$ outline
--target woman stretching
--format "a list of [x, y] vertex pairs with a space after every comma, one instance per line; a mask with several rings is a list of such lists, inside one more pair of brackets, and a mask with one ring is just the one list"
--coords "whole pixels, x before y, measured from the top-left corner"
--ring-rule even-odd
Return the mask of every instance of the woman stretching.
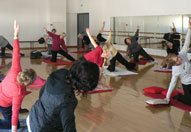
[[103, 22], [103, 25], [101, 29], [99, 34], [97, 36], [98, 41], [102, 44], [104, 43], [103, 50], [107, 50], [105, 51], [110, 53], [109, 55], [111, 56], [108, 56], [108, 61], [109, 59], [110, 64], [107, 69], [111, 72], [115, 71], [115, 68], [116, 60], [120, 62], [123, 65], [129, 70], [134, 70], [136, 65], [135, 63], [131, 63], [125, 60], [121, 54], [117, 51], [111, 43], [111, 38], [112, 34], [110, 29], [110, 31], [109, 36], [107, 41], [104, 37], [103, 39], [102, 34], [105, 26], [105, 22]]
[[190, 42], [191, 28], [191, 23], [189, 20], [189, 28], [187, 32], [186, 39], [185, 37], [185, 42], [183, 47], [179, 53], [179, 55], [173, 54], [171, 54], [168, 58], [167, 62], [171, 64], [172, 66], [172, 76], [170, 84], [168, 90], [166, 98], [167, 102], [171, 101], [170, 100], [170, 97], [172, 92], [175, 87], [178, 77], [180, 77], [180, 80], [182, 84], [184, 92], [184, 95], [180, 94], [177, 95], [172, 98], [174, 98], [184, 103], [184, 104], [191, 105], [191, 63], [188, 59], [187, 56], [187, 52], [189, 49]]
[[81, 56], [80, 60], [87, 60], [92, 62], [96, 64], [101, 68], [103, 67], [104, 62], [104, 58], [108, 58], [109, 54], [110, 53], [104, 52], [103, 53], [102, 47], [99, 46], [95, 41], [91, 35], [90, 32], [89, 28], [87, 28], [86, 31], [89, 38], [91, 42], [95, 49], [86, 54], [82, 57]]
[[19, 115], [19, 112], [22, 102], [23, 99], [26, 94], [26, 87], [34, 81], [36, 77], [36, 74], [34, 70], [32, 69], [27, 69], [23, 71], [22, 70], [20, 62], [20, 53], [18, 36], [19, 32], [19, 25], [16, 24], [16, 20], [14, 23], [14, 39], [13, 50], [12, 65], [10, 70], [3, 81], [0, 84], [0, 111], [2, 114], [4, 118], [0, 120], [0, 129], [11, 129], [12, 127], [12, 132], [17, 132], [17, 128], [19, 128], [19, 123], [18, 119]]
[[[59, 35], [53, 34], [55, 33], [50, 32], [44, 27], [45, 32], [47, 32], [49, 36], [53, 38], [53, 43], [51, 49], [52, 57], [51, 61], [54, 62], [58, 61], [57, 60], [57, 53], [61, 54], [62, 55], [67, 58], [67, 59], [71, 61], [75, 61], [75, 60], [72, 56], [68, 54], [68, 50], [65, 45], [64, 37], [64, 33], [62, 33]], [[60, 47], [61, 45], [63, 48], [63, 49]]]

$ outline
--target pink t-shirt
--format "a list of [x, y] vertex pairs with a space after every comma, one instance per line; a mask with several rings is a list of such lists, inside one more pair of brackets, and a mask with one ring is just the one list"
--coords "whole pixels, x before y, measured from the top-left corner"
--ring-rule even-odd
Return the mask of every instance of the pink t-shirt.
[[19, 112], [22, 102], [23, 99], [26, 94], [26, 88], [24, 85], [20, 85], [17, 80], [18, 73], [22, 71], [20, 63], [20, 52], [19, 43], [18, 39], [15, 39], [14, 42], [13, 48], [13, 52], [12, 65], [10, 70], [3, 81], [0, 84], [0, 106], [4, 107], [8, 107], [12, 106], [12, 125], [17, 125], [18, 121]]
[[101, 56], [103, 52], [102, 48], [99, 46], [97, 46], [95, 50], [94, 48], [94, 50], [90, 52], [85, 55], [84, 56], [85, 59], [92, 62], [96, 64], [100, 67], [102, 67], [104, 61], [102, 57]]

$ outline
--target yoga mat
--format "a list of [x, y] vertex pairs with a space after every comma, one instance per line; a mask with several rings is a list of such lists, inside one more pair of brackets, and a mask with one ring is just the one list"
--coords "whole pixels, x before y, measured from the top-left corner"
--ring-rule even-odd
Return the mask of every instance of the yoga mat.
[[0, 70], [1, 69], [5, 68], [5, 66], [0, 66]]
[[132, 59], [129, 61], [132, 63], [134, 63], [138, 65], [144, 65], [149, 61], [147, 60], [141, 60], [140, 58], [139, 62], [134, 62], [134, 60]]
[[89, 91], [88, 94], [92, 94], [106, 92], [110, 92], [114, 89], [109, 86], [105, 84], [101, 83], [99, 83], [97, 87], [92, 91]]
[[155, 71], [153, 72], [159, 72], [168, 73], [172, 73], [172, 69], [159, 68], [155, 68], [151, 69]]
[[37, 76], [35, 80], [32, 84], [29, 85], [29, 87], [33, 88], [37, 87], [41, 87], [45, 84], [46, 80], [43, 79], [38, 76]]
[[70, 53], [75, 53], [79, 54], [84, 53], [88, 53], [88, 52], [84, 50], [82, 51], [74, 51]]
[[119, 67], [115, 67], [115, 71], [113, 72], [111, 72], [107, 70], [107, 66], [104, 66], [104, 72], [103, 70], [104, 75], [107, 75], [115, 77], [116, 76], [121, 76], [134, 75], [139, 74], [137, 73], [126, 70], [122, 69]]
[[57, 59], [57, 62], [51, 62], [51, 58], [47, 58], [49, 59], [43, 59], [43, 62], [47, 63], [51, 65], [71, 65], [75, 62], [64, 61], [66, 60]]
[[[49, 55], [47, 51], [41, 51], [42, 56], [51, 57], [52, 55], [51, 54]], [[58, 52], [57, 56], [59, 57], [63, 56], [62, 55], [61, 56]]]
[[[179, 101], [175, 99], [171, 98], [171, 103], [169, 104], [175, 107], [183, 110], [189, 112], [191, 111], [191, 104], [190, 106], [182, 103], [182, 102]], [[143, 95], [156, 99], [163, 99], [167, 96], [160, 94], [155, 94], [147, 93], [143, 93]], [[181, 89], [180, 92], [181, 93], [182, 93]]]
[[[17, 132], [28, 132], [26, 121], [26, 119], [19, 119], [21, 128], [17, 129]], [[0, 129], [0, 132], [11, 132], [11, 130], [9, 129]]]

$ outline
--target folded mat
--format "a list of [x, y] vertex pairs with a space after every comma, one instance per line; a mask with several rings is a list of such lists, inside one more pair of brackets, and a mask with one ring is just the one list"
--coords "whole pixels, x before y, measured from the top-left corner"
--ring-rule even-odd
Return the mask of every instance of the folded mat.
[[[190, 112], [191, 110], [191, 105], [187, 105], [177, 100], [172, 98], [173, 96], [171, 96], [170, 105], [174, 106], [185, 111]], [[161, 91], [161, 93], [156, 93], [158, 94], [154, 93], [155, 94], [151, 93], [145, 93], [147, 92], [143, 93], [144, 95], [155, 99], [164, 99], [166, 97], [165, 94], [166, 92]], [[177, 92], [172, 91], [174, 92], [174, 97], [177, 93], [183, 93], [183, 90], [176, 90]], [[165, 88], [164, 91], [166, 91]]]
[[172, 69], [159, 68], [155, 68], [151, 69], [155, 71], [153, 72], [159, 72], [168, 73], [172, 73]]
[[113, 72], [111, 72], [107, 70], [107, 66], [104, 66], [104, 72], [103, 70], [104, 75], [115, 76], [121, 76], [134, 75], [139, 74], [134, 72], [133, 72], [126, 70], [123, 69], [119, 67], [115, 67], [115, 71]]
[[71, 65], [75, 62], [64, 61], [66, 60], [57, 59], [57, 62], [53, 62], [52, 63], [51, 58], [43, 58], [43, 62], [47, 63], [51, 65]]

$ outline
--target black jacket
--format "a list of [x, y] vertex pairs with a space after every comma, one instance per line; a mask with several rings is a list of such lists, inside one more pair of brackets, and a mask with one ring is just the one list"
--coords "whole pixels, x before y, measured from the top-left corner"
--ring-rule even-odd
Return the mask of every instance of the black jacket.
[[39, 98], [34, 105], [33, 105], [29, 115], [31, 131], [34, 132], [76, 132], [74, 111], [76, 107], [77, 103], [77, 100], [71, 86], [66, 83], [66, 75], [69, 73], [68, 70], [62, 69], [54, 72], [49, 76], [46, 83], [45, 84], [41, 89]]

